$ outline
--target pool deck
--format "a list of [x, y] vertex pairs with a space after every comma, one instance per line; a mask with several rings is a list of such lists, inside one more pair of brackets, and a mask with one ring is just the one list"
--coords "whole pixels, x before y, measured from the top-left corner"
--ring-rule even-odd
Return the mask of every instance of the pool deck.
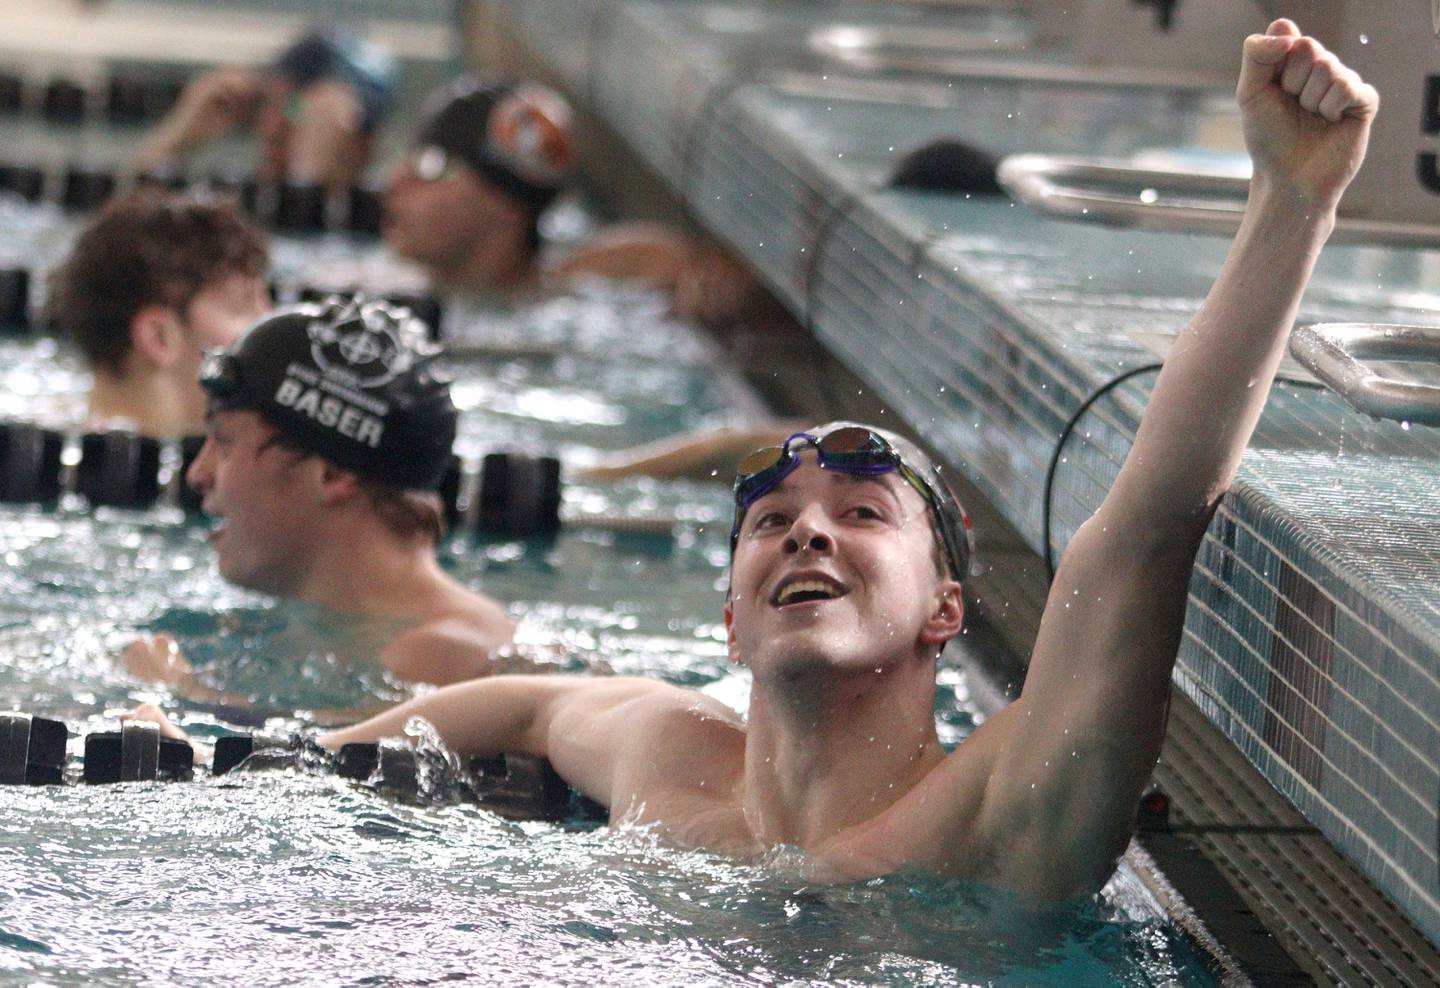
[[[1203, 148], [1235, 129], [1223, 90], [1101, 88], [1056, 94], [1053, 85], [998, 78], [900, 79], [835, 68], [824, 73], [793, 43], [825, 10], [778, 2], [737, 5], [627, 0], [493, 0], [486, 29], [519, 42], [513, 64], [540, 69], [625, 146], [703, 226], [750, 260], [785, 307], [983, 495], [1009, 535], [982, 544], [988, 614], [1032, 629], [1044, 588], [1034, 560], [1048, 539], [1057, 553], [1102, 497], [1130, 445], [1153, 374], [1124, 383], [1077, 424], [1055, 476], [1052, 531], [1043, 531], [1039, 493], [1061, 427], [1091, 393], [1127, 370], [1152, 363], [1197, 306], [1224, 257], [1225, 238], [1111, 229], [1049, 218], [1003, 199], [895, 192], [882, 179], [900, 152], [941, 135], [997, 152], [1128, 154], [1149, 148]], [[1376, 983], [1440, 980], [1440, 872], [1436, 872], [1440, 798], [1440, 636], [1440, 432], [1360, 416], [1329, 391], [1281, 384], [1271, 399], [1235, 484], [1211, 527], [1196, 567], [1176, 681], [1180, 695], [1157, 780], [1176, 797], [1180, 823], [1316, 979]], [[1306, 296], [1300, 320], [1440, 324], [1437, 251], [1331, 245]]]

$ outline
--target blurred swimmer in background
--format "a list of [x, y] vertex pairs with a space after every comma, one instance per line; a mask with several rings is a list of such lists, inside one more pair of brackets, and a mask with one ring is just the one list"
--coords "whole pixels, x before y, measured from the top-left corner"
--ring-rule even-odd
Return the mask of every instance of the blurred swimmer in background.
[[176, 438], [204, 431], [205, 399], [197, 380], [204, 351], [226, 348], [271, 307], [265, 279], [268, 263], [265, 235], [228, 200], [140, 189], [111, 200], [85, 224], [62, 266], [50, 275], [48, 311], [58, 330], [76, 344], [94, 377], [88, 397], [88, 425], [97, 428], [125, 428], [160, 438]]
[[[510, 83], [466, 77], [431, 95], [407, 157], [392, 171], [385, 196], [384, 240], [396, 253], [423, 266], [439, 290], [513, 299], [588, 276], [636, 282], [668, 294], [674, 315], [722, 325], [741, 317], [759, 289], [746, 267], [722, 249], [653, 223], [622, 223], [555, 257], [545, 256], [540, 217], [572, 182], [577, 164], [570, 108], [561, 95], [535, 83]], [[578, 471], [582, 479], [605, 480], [637, 474], [702, 477], [727, 474], [745, 451], [783, 438], [802, 424], [797, 422], [765, 422], [755, 425], [700, 430], [613, 454], [600, 464]]]
[[[283, 308], [258, 323], [226, 351], [208, 357], [199, 375], [207, 400], [205, 444], [189, 470], [188, 480], [203, 496], [203, 509], [215, 522], [209, 536], [222, 577], [237, 585], [309, 604], [383, 630], [375, 650], [383, 668], [405, 682], [447, 684], [487, 673], [495, 653], [512, 641], [514, 626], [499, 603], [466, 588], [443, 571], [434, 551], [445, 531], [444, 508], [436, 489], [450, 464], [458, 414], [450, 398], [450, 369], [422, 323], [404, 310], [369, 302], [336, 301]], [[193, 700], [232, 700], [202, 680], [167, 634], [132, 643], [122, 658], [130, 672], [144, 679], [163, 682]]]
[[332, 25], [310, 31], [283, 51], [263, 70], [232, 66], [214, 69], [190, 81], [173, 110], [149, 133], [134, 161], [137, 172], [172, 172], [193, 152], [230, 133], [249, 132], [257, 150], [256, 178], [262, 182], [300, 181], [341, 189], [354, 184], [372, 158], [374, 130], [392, 101], [398, 70], [394, 57], [346, 26]]
[[559, 94], [539, 84], [501, 82], [464, 77], [430, 96], [408, 155], [391, 172], [385, 197], [384, 240], [396, 253], [423, 266], [438, 289], [510, 298], [587, 275], [640, 282], [668, 294], [675, 314], [713, 324], [729, 323], [742, 314], [759, 287], [747, 268], [724, 250], [656, 224], [622, 223], [557, 257], [545, 256], [540, 217], [573, 180], [578, 161], [569, 106]]

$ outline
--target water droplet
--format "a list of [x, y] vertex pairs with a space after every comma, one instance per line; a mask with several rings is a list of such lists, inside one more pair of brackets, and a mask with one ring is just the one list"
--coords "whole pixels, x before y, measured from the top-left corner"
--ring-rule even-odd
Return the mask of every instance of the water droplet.
[[1158, 192], [1152, 188], [1145, 188], [1139, 194], [1139, 198], [1142, 203], [1147, 204], [1153, 204], [1158, 201]]

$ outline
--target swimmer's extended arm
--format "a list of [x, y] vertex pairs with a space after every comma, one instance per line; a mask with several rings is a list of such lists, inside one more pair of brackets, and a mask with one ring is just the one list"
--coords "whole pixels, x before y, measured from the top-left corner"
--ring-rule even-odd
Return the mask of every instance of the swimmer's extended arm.
[[1017, 703], [983, 726], [972, 741], [999, 734], [1001, 744], [978, 744], [975, 755], [991, 757], [980, 820], [984, 843], [1013, 839], [1004, 881], [1041, 894], [1063, 896], [1099, 887], [1128, 839], [1137, 799], [1161, 750], [1173, 663], [1180, 643], [1190, 572], [1208, 522], [1231, 480], [1263, 407], [1313, 265], [1334, 223], [1337, 203], [1362, 160], [1378, 98], [1371, 87], [1288, 21], [1276, 21], [1266, 35], [1247, 38], [1237, 94], [1255, 170], [1244, 221], [1212, 291], [1170, 352], [1144, 415], [1136, 440], [1109, 496], [1071, 542], [1051, 589], [1024, 690]]
[[403, 704], [355, 726], [320, 736], [320, 743], [335, 750], [345, 743], [400, 736], [411, 717], [423, 717], [464, 758], [512, 752], [546, 757], [565, 781], [592, 799], [622, 810], [647, 794], [657, 778], [664, 782], [678, 775], [704, 783], [704, 768], [688, 772], [676, 770], [675, 759], [711, 754], [714, 748], [693, 743], [696, 726], [712, 721], [726, 729], [736, 721], [733, 713], [701, 695], [647, 679], [505, 675], [449, 686]]
[[619, 280], [638, 281], [671, 295], [673, 314], [718, 326], [736, 320], [755, 296], [759, 286], [750, 270], [730, 253], [714, 245], [700, 243], [671, 228], [652, 223], [633, 222], [602, 231], [564, 257], [552, 273], [561, 282], [588, 275]]
[[262, 82], [257, 72], [246, 68], [223, 67], [205, 73], [188, 83], [176, 104], [146, 137], [136, 155], [135, 167], [140, 172], [169, 165], [196, 148], [246, 124], [252, 119], [260, 99]]

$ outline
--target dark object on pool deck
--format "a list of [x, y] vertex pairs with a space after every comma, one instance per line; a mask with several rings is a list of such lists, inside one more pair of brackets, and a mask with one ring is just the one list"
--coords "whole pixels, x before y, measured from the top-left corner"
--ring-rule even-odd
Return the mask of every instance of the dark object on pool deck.
[[83, 780], [88, 784], [104, 784], [133, 781], [189, 781], [193, 774], [193, 750], [187, 742], [161, 737], [156, 725], [140, 722], [132, 722], [124, 725], [121, 731], [94, 733], [85, 738]]
[[518, 537], [556, 533], [561, 526], [559, 511], [561, 500], [560, 461], [553, 457], [532, 457], [515, 453], [492, 453], [484, 457], [480, 477], [477, 527], [484, 533]]
[[95, 506], [103, 505], [135, 509], [149, 507], [159, 498], [160, 442], [128, 431], [113, 430], [106, 432], [85, 434], [81, 441], [81, 458], [76, 475], [76, 490]]
[[16, 195], [30, 202], [36, 202], [43, 196], [45, 183], [45, 173], [40, 167], [16, 164], [0, 164], [0, 191]]
[[314, 183], [302, 182], [286, 182], [279, 187], [274, 219], [275, 226], [280, 230], [292, 233], [318, 233], [325, 231], [327, 215], [327, 193], [324, 187]]
[[0, 422], [0, 502], [16, 504], [33, 503], [43, 504], [58, 501], [61, 491], [61, 459], [64, 440], [60, 433], [27, 423]]
[[378, 237], [381, 232], [384, 209], [381, 189], [375, 186], [356, 186], [349, 190], [346, 219], [346, 229], [353, 233]]
[[0, 73], [0, 114], [13, 115], [20, 113], [23, 108], [25, 86], [21, 77], [12, 73]]
[[996, 178], [998, 158], [983, 150], [955, 140], [940, 139], [914, 149], [899, 158], [888, 182], [892, 187], [928, 191], [959, 192], [999, 195], [1004, 193]]
[[0, 267], [0, 334], [10, 334], [16, 330], [26, 331], [30, 327], [29, 308], [30, 271], [22, 267]]
[[85, 88], [72, 80], [61, 78], [51, 80], [45, 89], [41, 104], [41, 114], [44, 119], [57, 123], [73, 124], [81, 122], [86, 114], [87, 93]]
[[89, 211], [100, 206], [114, 193], [117, 183], [116, 177], [113, 173], [100, 170], [73, 166], [66, 171], [64, 176], [60, 201], [63, 208], [76, 211]]
[[0, 717], [0, 785], [36, 785], [59, 784], [63, 779], [68, 731], [63, 723], [19, 713], [2, 713]]

